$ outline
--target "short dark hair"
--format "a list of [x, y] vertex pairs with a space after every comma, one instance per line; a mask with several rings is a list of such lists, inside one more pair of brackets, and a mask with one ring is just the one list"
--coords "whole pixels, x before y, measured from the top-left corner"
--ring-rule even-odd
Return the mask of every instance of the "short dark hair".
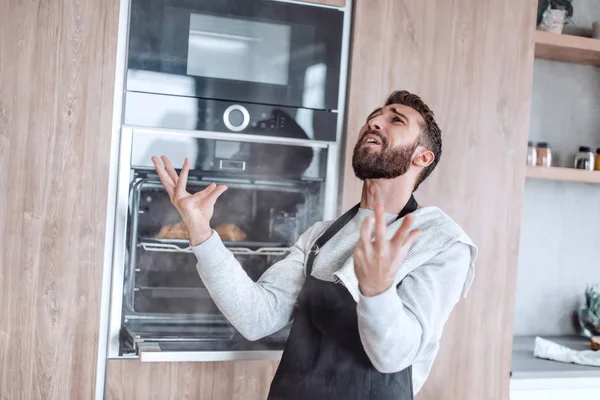
[[435, 157], [433, 162], [429, 166], [425, 167], [421, 173], [417, 178], [414, 189], [415, 191], [423, 181], [430, 175], [437, 165], [441, 157], [442, 151], [442, 145], [441, 130], [435, 121], [433, 112], [418, 95], [413, 94], [405, 90], [395, 91], [386, 99], [385, 105], [398, 104], [404, 105], [414, 109], [422, 116], [424, 122], [421, 126], [422, 133], [419, 138], [421, 145], [433, 152]]

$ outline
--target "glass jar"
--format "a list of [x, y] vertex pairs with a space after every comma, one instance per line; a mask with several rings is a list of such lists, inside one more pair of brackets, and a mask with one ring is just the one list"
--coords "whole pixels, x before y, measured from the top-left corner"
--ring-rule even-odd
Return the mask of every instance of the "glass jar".
[[548, 143], [544, 142], [538, 142], [536, 149], [536, 162], [537, 166], [548, 167], [552, 166], [552, 155], [550, 147]]
[[594, 314], [584, 307], [580, 309], [577, 315], [580, 327], [581, 333], [590, 338], [596, 336], [600, 335], [600, 319]]
[[580, 146], [574, 162], [574, 166], [576, 169], [589, 170], [594, 170], [595, 157], [593, 153], [591, 148], [587, 146]]
[[594, 168], [596, 171], [600, 171], [600, 149], [599, 147], [596, 151], [595, 164]]
[[529, 141], [528, 142], [528, 147], [527, 152], [526, 165], [530, 166], [534, 166], [536, 165], [537, 157], [537, 151], [533, 142]]

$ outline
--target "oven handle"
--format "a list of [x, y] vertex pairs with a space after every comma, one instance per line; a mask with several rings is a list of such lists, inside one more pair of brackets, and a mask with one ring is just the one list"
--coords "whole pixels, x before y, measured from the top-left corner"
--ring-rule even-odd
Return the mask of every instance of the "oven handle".
[[234, 160], [218, 159], [219, 170], [230, 171], [245, 171], [246, 169], [246, 162], [244, 161]]
[[158, 343], [140, 343], [138, 346], [138, 354], [141, 362], [213, 362], [224, 361], [255, 360], [265, 360], [280, 361], [283, 351], [281, 350], [268, 350], [246, 351], [161, 351]]
[[161, 128], [153, 128], [130, 126], [123, 126], [123, 128], [128, 128], [132, 130], [134, 138], [137, 135], [153, 135], [167, 137], [172, 137], [176, 136], [189, 138], [210, 139], [228, 141], [235, 141], [253, 143], [258, 143], [288, 145], [316, 148], [328, 148], [335, 144], [335, 142], [331, 142], [316, 140], [265, 136], [261, 135], [243, 134], [210, 131], [188, 130], [181, 130]]

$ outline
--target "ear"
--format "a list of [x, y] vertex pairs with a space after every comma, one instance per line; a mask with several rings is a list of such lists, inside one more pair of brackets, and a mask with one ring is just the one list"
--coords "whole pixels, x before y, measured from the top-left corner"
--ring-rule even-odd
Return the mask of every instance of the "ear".
[[412, 161], [413, 165], [425, 168], [434, 162], [435, 156], [433, 152], [423, 147], [419, 147], [416, 151]]

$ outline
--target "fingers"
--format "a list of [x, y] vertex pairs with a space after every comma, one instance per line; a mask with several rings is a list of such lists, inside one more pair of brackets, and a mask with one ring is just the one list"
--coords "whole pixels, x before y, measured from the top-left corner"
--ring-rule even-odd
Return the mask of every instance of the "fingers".
[[212, 183], [202, 190], [195, 193], [194, 196], [200, 198], [204, 198], [208, 196], [217, 186], [215, 183]]
[[409, 213], [405, 218], [400, 228], [393, 237], [390, 242], [394, 248], [398, 249], [404, 246], [410, 248], [415, 240], [421, 232], [420, 230], [416, 229], [411, 231], [410, 228], [413, 218]]
[[416, 230], [411, 231], [406, 239], [403, 245], [409, 249], [412, 247], [412, 246], [417, 237], [422, 233], [422, 231], [418, 229], [414, 229]]
[[405, 216], [401, 226], [392, 238], [391, 241], [393, 245], [397, 246], [401, 246], [405, 241], [410, 231], [410, 226], [412, 223], [412, 216], [409, 214]]
[[380, 203], [375, 206], [375, 246], [379, 247], [383, 246], [386, 240], [385, 238], [386, 232], [386, 222], [385, 218], [384, 209]]
[[166, 171], [170, 177], [173, 181], [173, 182], [176, 186], [178, 181], [178, 176], [175, 169], [170, 161], [165, 155], [161, 156], [161, 160], [163, 161]]
[[154, 156], [151, 158], [157, 172], [160, 180], [163, 185], [168, 193], [170, 198], [172, 199], [174, 195], [175, 189], [175, 184], [174, 182], [158, 158]]
[[187, 193], [186, 191], [187, 181], [189, 170], [189, 160], [186, 156], [183, 166], [176, 184], [176, 188], [175, 193], [176, 197], [182, 197]]
[[359, 245], [361, 245], [366, 249], [371, 247], [371, 241], [373, 226], [373, 217], [366, 217], [361, 226], [360, 232], [360, 236]]
[[225, 185], [216, 185], [215, 183], [211, 183], [211, 184], [201, 191], [194, 194], [194, 196], [201, 199], [208, 204], [214, 204], [220, 195], [225, 192], [229, 188]]
[[228, 188], [228, 187], [224, 185], [220, 185], [216, 186], [215, 184], [215, 187], [213, 191], [207, 196], [206, 200], [211, 203], [214, 204], [220, 195], [225, 192]]

